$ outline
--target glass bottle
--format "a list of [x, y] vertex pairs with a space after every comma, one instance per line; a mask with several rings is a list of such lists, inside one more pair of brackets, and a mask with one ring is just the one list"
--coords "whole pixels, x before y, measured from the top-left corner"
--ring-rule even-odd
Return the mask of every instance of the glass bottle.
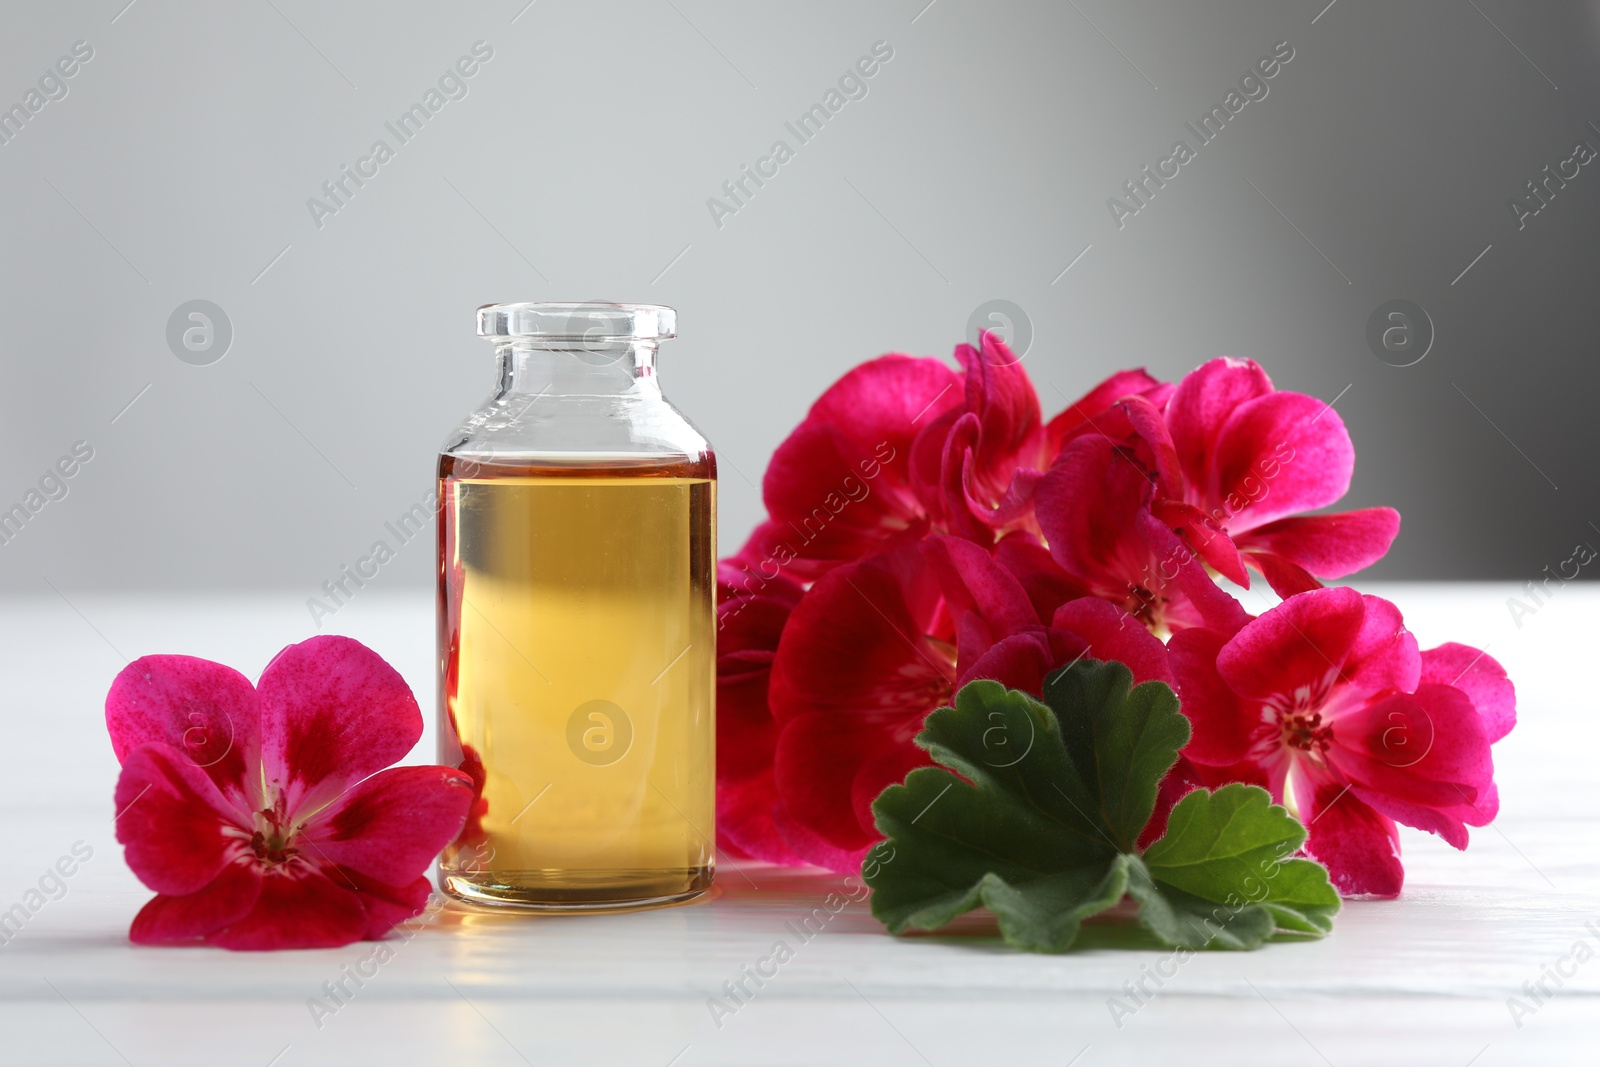
[[478, 797], [461, 836], [441, 856], [440, 881], [445, 892], [472, 902], [552, 909], [624, 907], [684, 901], [708, 889], [714, 872], [715, 458], [706, 440], [662, 396], [654, 369], [658, 343], [675, 335], [675, 310], [652, 305], [513, 303], [480, 307], [477, 333], [493, 342], [498, 362], [497, 389], [449, 436], [440, 456], [439, 763], [461, 768], [478, 785]]

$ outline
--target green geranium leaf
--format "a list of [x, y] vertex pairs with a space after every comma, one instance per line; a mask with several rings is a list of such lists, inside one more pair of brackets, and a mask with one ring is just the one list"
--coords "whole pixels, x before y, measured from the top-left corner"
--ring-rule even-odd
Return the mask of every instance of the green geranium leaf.
[[[1329, 933], [1340, 902], [1323, 866], [1311, 860], [1290, 858], [1306, 839], [1306, 830], [1284, 807], [1273, 804], [1267, 791], [1257, 786], [1235, 783], [1211, 792], [1197, 789], [1181, 799], [1171, 813], [1165, 834], [1144, 852], [1141, 862], [1148, 879], [1132, 878], [1129, 891], [1141, 904], [1141, 918], [1153, 931], [1164, 919], [1162, 909], [1152, 909], [1151, 899], [1158, 893], [1178, 900], [1174, 893], [1203, 902], [1202, 928], [1227, 927], [1227, 947], [1253, 948], [1277, 930], [1319, 936]], [[1188, 934], [1180, 934], [1176, 925], [1156, 932], [1171, 942], [1194, 948], [1204, 944], [1185, 923]], [[1193, 915], [1188, 901], [1173, 906]]]
[[1140, 905], [1141, 922], [1160, 939], [1177, 946], [1251, 948], [1279, 931], [1318, 936], [1328, 931], [1339, 902], [1320, 864], [1285, 858], [1303, 843], [1305, 830], [1261, 789], [1240, 785], [1190, 793], [1173, 809], [1166, 835], [1141, 856], [1136, 844], [1154, 809], [1158, 786], [1190, 734], [1173, 691], [1159, 682], [1133, 686], [1131, 672], [1121, 663], [1082, 660], [1054, 673], [1044, 682], [1044, 702], [991, 681], [974, 681], [958, 692], [954, 706], [933, 711], [916, 740], [941, 767], [918, 768], [873, 802], [877, 827], [889, 840], [869, 855], [862, 875], [874, 891], [871, 910], [894, 933], [940, 927], [979, 905], [993, 912], [1008, 943], [1032, 951], [1061, 951], [1073, 944], [1082, 921], [1131, 895]]

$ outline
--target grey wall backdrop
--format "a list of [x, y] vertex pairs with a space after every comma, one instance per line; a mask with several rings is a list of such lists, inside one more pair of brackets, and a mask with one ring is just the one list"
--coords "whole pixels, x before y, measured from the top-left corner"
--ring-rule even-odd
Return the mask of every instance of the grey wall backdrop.
[[[429, 491], [438, 441], [490, 388], [492, 355], [472, 334], [474, 307], [491, 300], [600, 298], [676, 305], [682, 333], [660, 359], [666, 392], [714, 439], [724, 463], [721, 528], [730, 549], [758, 519], [760, 475], [773, 448], [830, 380], [858, 361], [891, 350], [947, 357], [986, 301], [1008, 300], [1024, 312], [1028, 367], [1051, 409], [1125, 364], [1174, 377], [1218, 353], [1257, 358], [1281, 386], [1335, 400], [1359, 447], [1350, 506], [1391, 503], [1406, 516], [1401, 538], [1375, 578], [1535, 577], [1599, 535], [1595, 390], [1600, 168], [1574, 146], [1600, 147], [1600, 14], [1594, 5], [1500, 0], [994, 3], [959, 0], [771, 4], [670, 0], [426, 4], [109, 1], [5, 5], [0, 54], [1, 127], [0, 508], [21, 501], [74, 445], [93, 454], [0, 550], [0, 587], [19, 592], [268, 585], [309, 596]], [[1159, 160], [1275, 46], [1293, 56], [1138, 212], [1116, 219], [1107, 201]], [[787, 129], [880, 42], [893, 53], [806, 144]], [[220, 307], [232, 339], [196, 353], [169, 346], [168, 321], [194, 299]], [[730, 215], [707, 205], [781, 139], [794, 153]], [[1395, 299], [1411, 301], [1413, 354], [1373, 351], [1368, 319]], [[405, 546], [377, 581], [417, 587], [431, 581], [431, 543]], [[387, 128], [433, 90], [438, 107], [404, 143]], [[335, 200], [322, 191], [348, 167], [370, 175]]]

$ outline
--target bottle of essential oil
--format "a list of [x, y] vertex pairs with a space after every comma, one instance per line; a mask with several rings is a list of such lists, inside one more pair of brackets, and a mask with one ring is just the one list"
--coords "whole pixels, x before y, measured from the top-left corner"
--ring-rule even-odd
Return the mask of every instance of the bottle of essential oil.
[[661, 395], [655, 368], [657, 346], [675, 335], [675, 311], [648, 305], [515, 303], [481, 307], [477, 332], [494, 343], [499, 376], [494, 394], [450, 436], [440, 456], [439, 622], [439, 761], [470, 774], [480, 793], [461, 836], [440, 859], [441, 885], [449, 893], [467, 901], [545, 909], [589, 909], [666, 903], [690, 899], [710, 887], [714, 866], [716, 463], [710, 445]]

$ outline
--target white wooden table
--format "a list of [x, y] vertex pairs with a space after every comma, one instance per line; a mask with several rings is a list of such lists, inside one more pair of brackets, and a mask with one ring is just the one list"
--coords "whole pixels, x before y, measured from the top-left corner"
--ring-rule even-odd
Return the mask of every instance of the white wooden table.
[[[277, 649], [312, 633], [302, 591], [203, 598], [91, 596], [65, 592], [6, 602], [0, 614], [4, 741], [0, 746], [0, 911], [11, 907], [79, 840], [94, 854], [0, 951], [0, 1064], [184, 1064], [253, 1067], [359, 1063], [680, 1065], [869, 1063], [890, 1065], [1317, 1064], [1438, 1064], [1444, 1067], [1600, 1062], [1600, 775], [1599, 588], [1565, 587], [1517, 629], [1505, 605], [1510, 585], [1372, 587], [1398, 602], [1425, 647], [1451, 638], [1489, 648], [1518, 683], [1521, 725], [1495, 749], [1503, 815], [1461, 854], [1429, 836], [1406, 831], [1407, 889], [1399, 901], [1349, 903], [1329, 939], [1241, 953], [1205, 952], [1183, 966], [1137, 1014], [1116, 1026], [1106, 1000], [1165, 954], [1139, 944], [1137, 931], [1113, 925], [1088, 930], [1079, 949], [1056, 957], [1011, 952], [977, 916], [955, 936], [892, 939], [855, 903], [804, 944], [787, 929], [840, 883], [828, 874], [723, 864], [714, 898], [688, 907], [612, 916], [532, 918], [447, 911], [407, 942], [335, 1013], [315, 1021], [307, 1002], [370, 955], [373, 946], [261, 955], [130, 947], [126, 926], [148, 894], [125, 867], [110, 824], [115, 765], [102, 725], [101, 699], [124, 656], [176, 651], [225, 661], [254, 677]], [[429, 593], [372, 587], [325, 625], [371, 644], [408, 676], [426, 710], [432, 706], [432, 605]], [[782, 939], [796, 955], [720, 1028], [706, 1005]], [[1517, 1028], [1506, 1005], [1581, 940], [1595, 953]], [[431, 730], [412, 760], [431, 761]]]

